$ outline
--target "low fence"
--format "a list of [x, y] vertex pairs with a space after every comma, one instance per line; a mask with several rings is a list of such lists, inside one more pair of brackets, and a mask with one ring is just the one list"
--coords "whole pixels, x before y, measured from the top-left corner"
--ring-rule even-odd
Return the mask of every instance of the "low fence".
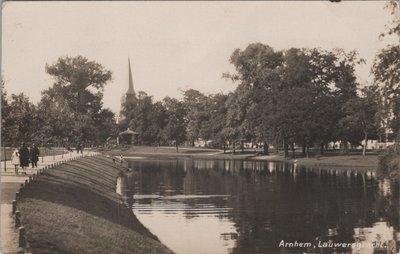
[[[40, 158], [44, 156], [54, 156], [68, 153], [67, 149], [62, 147], [39, 147], [40, 153]], [[1, 156], [1, 161], [8, 160], [12, 159], [11, 158], [12, 153], [15, 149], [16, 148], [8, 147], [1, 147], [1, 151], [0, 158]]]
[[81, 158], [89, 156], [95, 156], [99, 154], [95, 152], [90, 154], [83, 155], [83, 154], [70, 158], [66, 158], [61, 160], [42, 167], [38, 169], [35, 173], [31, 175], [26, 179], [24, 183], [21, 183], [19, 190], [15, 193], [15, 198], [12, 202], [12, 212], [14, 219], [14, 224], [15, 228], [18, 232], [18, 238], [17, 243], [18, 247], [23, 249], [25, 254], [32, 254], [29, 243], [29, 239], [27, 237], [26, 230], [22, 222], [22, 215], [18, 208], [18, 203], [20, 196], [25, 190], [27, 186], [38, 178], [48, 170], [53, 169], [57, 166]]

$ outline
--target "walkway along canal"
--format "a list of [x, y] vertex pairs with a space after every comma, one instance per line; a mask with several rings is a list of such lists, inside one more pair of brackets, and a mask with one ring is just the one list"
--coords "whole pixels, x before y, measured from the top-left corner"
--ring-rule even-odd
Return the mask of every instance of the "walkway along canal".
[[6, 160], [1, 163], [1, 253], [12, 253], [23, 252], [25, 246], [20, 246], [20, 238], [19, 229], [16, 225], [15, 220], [16, 214], [17, 196], [19, 196], [22, 189], [29, 183], [47, 170], [56, 166], [62, 163], [81, 158], [85, 156], [92, 156], [96, 154], [95, 152], [86, 151], [82, 154], [74, 152], [56, 155], [54, 152], [50, 155], [40, 157], [39, 163], [37, 168], [27, 168], [26, 174], [23, 173], [21, 168], [19, 175], [15, 175], [14, 169], [14, 165], [12, 165], [10, 160]]
[[[295, 165], [278, 162], [235, 160], [212, 160], [187, 158], [161, 159], [137, 157], [129, 160], [129, 166], [133, 171], [121, 182], [128, 187], [128, 195], [134, 194], [133, 199], [128, 199], [137, 218], [168, 247], [177, 253], [286, 253], [317, 252], [330, 253], [335, 250], [344, 253], [374, 253], [374, 245], [385, 249], [398, 248], [399, 235], [399, 191], [388, 179], [377, 181], [374, 170], [322, 170], [315, 168], [300, 168]], [[283, 247], [282, 243], [297, 243], [311, 243], [306, 247], [293, 244], [289, 247]], [[331, 247], [331, 243], [346, 243], [338, 247]], [[351, 243], [363, 243], [357, 245]]]
[[125, 168], [113, 163], [111, 159], [104, 156], [94, 156], [68, 162], [47, 170], [33, 181], [26, 185], [18, 197], [17, 208], [21, 212], [20, 221], [26, 232], [25, 238], [29, 245], [32, 253], [52, 254], [57, 253], [94, 253], [98, 254], [121, 253], [173, 253], [158, 241], [157, 237], [150, 233], [136, 218], [130, 209], [125, 206], [122, 199], [115, 191], [117, 178]]

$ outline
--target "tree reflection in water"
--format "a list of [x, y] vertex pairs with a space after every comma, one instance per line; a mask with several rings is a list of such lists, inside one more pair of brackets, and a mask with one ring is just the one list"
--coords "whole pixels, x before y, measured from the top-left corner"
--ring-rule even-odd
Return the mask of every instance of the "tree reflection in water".
[[[134, 210], [139, 218], [152, 225], [150, 229], [163, 240], [157, 231], [170, 235], [177, 234], [176, 242], [186, 235], [197, 239], [191, 252], [205, 253], [210, 249], [223, 253], [277, 253], [317, 252], [321, 253], [346, 252], [363, 253], [368, 249], [358, 250], [352, 247], [338, 248], [318, 248], [318, 242], [327, 243], [331, 242], [348, 243], [374, 241], [378, 235], [381, 241], [395, 240], [399, 230], [399, 198], [398, 188], [389, 188], [392, 183], [387, 180], [377, 181], [373, 172], [364, 172], [337, 170], [320, 170], [316, 168], [302, 168], [292, 164], [273, 162], [234, 160], [166, 159], [143, 159], [129, 161], [134, 174], [127, 184], [135, 193]], [[317, 245], [308, 248], [280, 248], [279, 243], [283, 240], [287, 242], [310, 242]], [[213, 231], [218, 232], [217, 240], [200, 237], [200, 227], [205, 227], [205, 233], [212, 235]], [[186, 253], [190, 247], [178, 246], [174, 250], [179, 253]], [[167, 226], [172, 217], [180, 222]], [[196, 224], [198, 228], [190, 228]], [[184, 245], [183, 239], [181, 243], [173, 243]], [[219, 246], [212, 249], [213, 244]]]

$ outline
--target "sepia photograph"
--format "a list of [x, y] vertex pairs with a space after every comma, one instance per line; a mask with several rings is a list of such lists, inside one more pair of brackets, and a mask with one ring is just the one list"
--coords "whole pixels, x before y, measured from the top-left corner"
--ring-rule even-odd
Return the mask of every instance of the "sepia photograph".
[[1, 13], [1, 87], [0, 254], [300, 254], [399, 254], [400, 248], [400, 0], [357, 1], [353, 0], [282, 1], [3, 1]]

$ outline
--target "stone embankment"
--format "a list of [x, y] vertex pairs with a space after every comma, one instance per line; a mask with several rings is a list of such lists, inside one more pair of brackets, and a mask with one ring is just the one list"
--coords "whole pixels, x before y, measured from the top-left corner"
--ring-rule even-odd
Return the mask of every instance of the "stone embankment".
[[24, 185], [19, 194], [15, 210], [19, 211], [18, 226], [23, 227], [23, 235], [22, 244], [29, 247], [30, 253], [94, 253], [98, 254], [121, 253], [173, 253], [165, 246], [139, 222], [131, 210], [126, 207], [121, 197], [115, 191], [116, 179], [125, 169], [118, 164], [114, 164], [110, 158], [99, 155], [69, 161], [43, 171], [30, 181]]

